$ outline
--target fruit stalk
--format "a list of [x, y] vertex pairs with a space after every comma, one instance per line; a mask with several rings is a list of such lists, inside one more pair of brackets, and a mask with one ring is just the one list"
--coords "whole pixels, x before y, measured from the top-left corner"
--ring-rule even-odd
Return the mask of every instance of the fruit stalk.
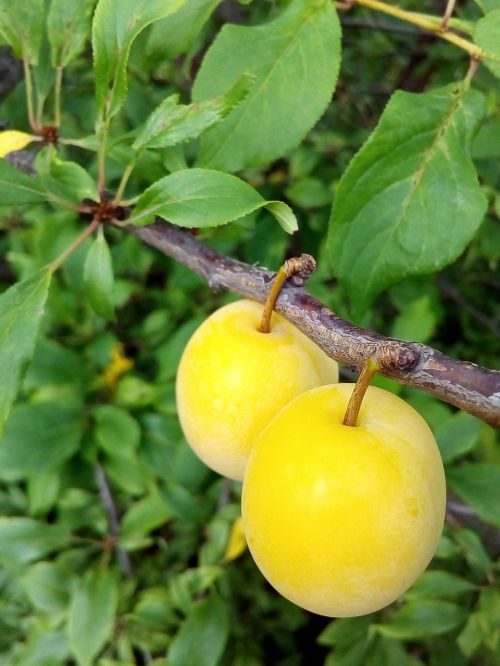
[[355, 385], [348, 404], [343, 421], [343, 425], [356, 427], [357, 421], [362, 402], [367, 389], [373, 378], [380, 368], [379, 364], [370, 356], [366, 361]]
[[284, 262], [277, 273], [264, 306], [261, 322], [259, 329], [260, 333], [269, 333], [272, 314], [277, 298], [283, 285], [287, 279], [294, 275], [307, 279], [310, 274], [316, 267], [316, 263], [313, 257], [307, 254], [303, 254], [298, 257], [291, 258]]

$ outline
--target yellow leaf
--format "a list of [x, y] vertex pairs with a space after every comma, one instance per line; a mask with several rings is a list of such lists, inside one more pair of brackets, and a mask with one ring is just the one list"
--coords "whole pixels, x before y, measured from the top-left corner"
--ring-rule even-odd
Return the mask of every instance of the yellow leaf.
[[21, 150], [33, 141], [41, 139], [37, 136], [14, 130], [7, 130], [0, 133], [0, 157], [4, 157], [8, 154], [15, 151]]
[[243, 525], [241, 517], [239, 517], [234, 522], [231, 529], [225, 553], [225, 560], [230, 561], [235, 559], [243, 553], [246, 547], [246, 541], [243, 529]]
[[111, 354], [111, 360], [109, 365], [100, 379], [100, 383], [104, 384], [109, 389], [113, 389], [121, 375], [133, 367], [133, 361], [125, 356], [122, 343], [118, 343], [113, 347]]

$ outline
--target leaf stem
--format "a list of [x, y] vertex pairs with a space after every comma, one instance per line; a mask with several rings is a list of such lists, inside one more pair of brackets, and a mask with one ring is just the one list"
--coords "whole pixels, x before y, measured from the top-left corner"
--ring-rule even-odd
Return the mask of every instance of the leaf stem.
[[477, 70], [479, 65], [479, 61], [475, 58], [471, 57], [470, 62], [470, 64], [468, 70], [464, 79], [464, 85], [467, 89], [469, 87], [473, 77]]
[[448, 0], [447, 5], [440, 24], [440, 28], [442, 32], [448, 30], [448, 24], [451, 17], [455, 8], [456, 0]]
[[375, 375], [380, 369], [380, 367], [373, 357], [369, 357], [366, 361], [355, 385], [348, 404], [343, 421], [343, 425], [350, 426], [356, 426], [359, 413], [363, 399], [370, 383]]
[[460, 36], [441, 27], [441, 18], [436, 18], [421, 14], [404, 10], [398, 7], [384, 2], [380, 0], [350, 0], [352, 1], [338, 3], [338, 8], [343, 9], [350, 9], [352, 6], [357, 5], [365, 7], [387, 14], [431, 32], [442, 39], [454, 44], [458, 47], [467, 52], [469, 55], [477, 60], [482, 60], [486, 55], [482, 49], [468, 40]]
[[107, 136], [103, 136], [100, 143], [98, 153], [98, 190], [102, 198], [105, 190], [105, 171], [106, 149], [106, 142]]
[[105, 189], [105, 167], [107, 143], [109, 131], [110, 121], [107, 107], [102, 119], [98, 134], [99, 139], [98, 158], [98, 189], [102, 199], [103, 198]]
[[270, 330], [271, 319], [273, 311], [277, 298], [284, 283], [291, 275], [300, 274], [305, 280], [315, 268], [316, 263], [313, 257], [307, 254], [303, 254], [299, 257], [288, 259], [280, 268], [273, 282], [264, 306], [259, 332], [268, 334]]
[[56, 75], [54, 97], [54, 114], [55, 120], [54, 122], [55, 126], [59, 128], [61, 124], [61, 97], [63, 74], [63, 68], [60, 64], [56, 68]]
[[40, 128], [34, 113], [33, 89], [33, 85], [30, 66], [26, 56], [23, 59], [23, 66], [25, 82], [27, 105], [28, 117], [30, 125], [33, 131], [37, 133], [39, 132]]
[[50, 192], [46, 192], [45, 195], [48, 201], [54, 205], [60, 206], [67, 209], [80, 213], [86, 213], [88, 214], [92, 212], [91, 207], [80, 204], [75, 203], [62, 198], [57, 195]]
[[94, 218], [79, 236], [63, 251], [61, 255], [54, 260], [50, 265], [51, 270], [54, 271], [58, 269], [67, 257], [89, 237], [99, 225], [100, 223], [98, 219]]
[[121, 201], [120, 204], [123, 207], [129, 207], [135, 205], [139, 199], [139, 195], [135, 196], [135, 197]]
[[127, 184], [132, 173], [135, 167], [135, 159], [127, 165], [124, 171], [113, 202], [116, 206], [120, 203], [125, 191]]

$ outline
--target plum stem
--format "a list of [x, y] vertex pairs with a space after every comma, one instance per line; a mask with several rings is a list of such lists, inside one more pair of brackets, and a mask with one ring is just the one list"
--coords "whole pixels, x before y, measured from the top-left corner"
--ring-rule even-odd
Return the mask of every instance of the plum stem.
[[373, 357], [369, 357], [365, 362], [355, 385], [348, 404], [343, 421], [343, 425], [350, 426], [356, 426], [358, 417], [362, 402], [368, 387], [376, 373], [380, 370], [380, 367]]
[[316, 263], [313, 257], [307, 254], [301, 254], [300, 256], [286, 260], [277, 273], [273, 282], [265, 303], [260, 326], [258, 330], [262, 333], [269, 333], [271, 325], [271, 318], [276, 301], [283, 285], [287, 279], [294, 275], [298, 275], [305, 280], [316, 267]]

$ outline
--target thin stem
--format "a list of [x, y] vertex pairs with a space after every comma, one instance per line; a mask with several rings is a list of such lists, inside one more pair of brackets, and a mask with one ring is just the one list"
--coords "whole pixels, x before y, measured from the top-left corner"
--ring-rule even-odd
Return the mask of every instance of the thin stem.
[[97, 464], [95, 471], [96, 480], [99, 490], [99, 494], [108, 514], [108, 519], [111, 536], [116, 540], [115, 545], [116, 553], [123, 573], [129, 578], [133, 578], [134, 573], [131, 561], [129, 556], [125, 549], [118, 545], [118, 540], [120, 529], [120, 525], [118, 515], [113, 496], [104, 471], [101, 465]]
[[100, 223], [98, 219], [93, 219], [90, 223], [78, 237], [63, 251], [61, 255], [54, 260], [50, 265], [52, 271], [57, 270], [68, 256], [78, 247], [93, 233]]
[[63, 71], [63, 67], [60, 65], [56, 67], [56, 78], [55, 82], [54, 103], [54, 107], [55, 126], [59, 128], [61, 125], [61, 95], [62, 89]]
[[453, 13], [456, 4], [456, 0], [448, 0], [447, 5], [440, 24], [440, 30], [444, 32], [444, 31], [448, 30], [448, 23]]
[[135, 196], [135, 197], [121, 201], [120, 204], [123, 207], [127, 207], [135, 205], [139, 199], [139, 195]]
[[258, 330], [262, 333], [269, 333], [270, 329], [271, 319], [273, 311], [277, 298], [284, 283], [288, 278], [295, 274], [301, 274], [305, 279], [314, 269], [316, 264], [314, 258], [309, 255], [303, 254], [300, 257], [287, 260], [280, 268], [276, 275], [265, 303], [260, 326]]
[[106, 149], [106, 136], [102, 137], [98, 152], [98, 190], [102, 198], [105, 190], [105, 171]]
[[33, 86], [30, 66], [28, 61], [25, 56], [23, 59], [23, 65], [26, 91], [27, 103], [28, 117], [30, 125], [33, 130], [38, 133], [39, 129], [39, 125], [35, 117], [34, 109], [33, 94]]
[[[474, 30], [474, 26], [473, 22], [456, 18], [454, 17], [449, 17], [447, 24], [447, 28], [453, 29], [458, 31], [466, 35], [473, 36]], [[433, 22], [440, 27], [442, 21], [442, 17], [437, 16], [418, 12], [414, 12], [415, 16], [419, 16], [427, 19]]]
[[464, 79], [464, 86], [469, 87], [473, 77], [477, 70], [479, 65], [479, 61], [475, 58], [471, 57], [470, 62], [470, 64], [468, 70]]
[[135, 160], [133, 160], [126, 168], [123, 173], [121, 180], [116, 193], [113, 203], [117, 205], [119, 204], [124, 194], [127, 184], [132, 173], [135, 167]]
[[264, 306], [261, 322], [259, 329], [260, 333], [270, 333], [270, 325], [272, 314], [276, 300], [285, 281], [288, 279], [289, 275], [285, 268], [282, 266], [277, 273]]
[[355, 385], [348, 404], [343, 421], [343, 425], [350, 426], [356, 426], [358, 417], [362, 402], [368, 387], [374, 376], [380, 369], [380, 367], [373, 357], [369, 357], [366, 361]]
[[98, 187], [101, 198], [103, 198], [105, 189], [105, 167], [107, 144], [110, 121], [107, 108], [100, 123], [102, 123], [98, 133], [99, 138], [98, 159]]
[[[36, 118], [37, 118], [42, 121], [43, 117], [44, 108], [45, 102], [45, 98], [40, 95], [37, 96], [36, 113]], [[39, 123], [42, 124], [44, 123]]]
[[45, 195], [48, 201], [52, 203], [67, 209], [72, 210], [79, 213], [86, 213], [88, 214], [92, 212], [90, 207], [72, 202], [64, 199], [52, 193], [47, 193], [46, 191]]
[[356, 0], [352, 4], [348, 2], [345, 8], [348, 8], [354, 4], [372, 9], [387, 14], [411, 24], [432, 32], [437, 36], [453, 44], [467, 52], [471, 56], [478, 60], [483, 59], [486, 55], [481, 48], [472, 43], [466, 39], [452, 32], [442, 31], [440, 19], [429, 18], [428, 16], [404, 10], [396, 6], [377, 0]]

